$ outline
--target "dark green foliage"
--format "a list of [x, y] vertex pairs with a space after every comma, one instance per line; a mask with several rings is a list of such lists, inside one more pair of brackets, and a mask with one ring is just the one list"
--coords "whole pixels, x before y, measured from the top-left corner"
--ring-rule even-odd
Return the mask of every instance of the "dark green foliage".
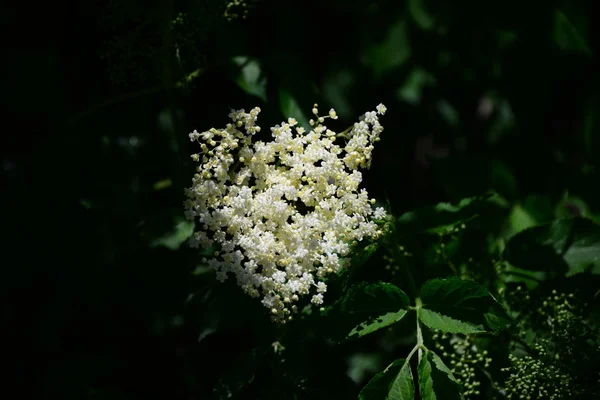
[[420, 393], [423, 400], [433, 400], [441, 398], [452, 400], [457, 399], [462, 399], [461, 390], [460, 386], [448, 368], [438, 356], [434, 352], [426, 351], [423, 355], [418, 367]]
[[503, 255], [505, 260], [519, 268], [542, 271], [548, 271], [557, 274], [571, 276], [588, 270], [594, 274], [600, 274], [600, 227], [591, 220], [580, 218], [561, 219], [547, 225], [531, 228], [518, 234], [509, 241]]
[[429, 208], [420, 209], [403, 214], [396, 219], [397, 228], [400, 233], [415, 234], [424, 232], [431, 233], [442, 233], [451, 232], [462, 225], [469, 222], [473, 219], [478, 217], [482, 214], [489, 213], [493, 206], [490, 200], [491, 195], [478, 197], [462, 199], [457, 205], [446, 203], [440, 203], [433, 207]]
[[404, 292], [392, 284], [386, 283], [360, 283], [350, 287], [340, 300], [334, 304], [327, 314], [330, 320], [328, 323], [332, 324], [333, 336], [352, 338], [358, 338], [395, 323], [399, 321], [407, 314], [410, 300]]
[[377, 399], [394, 400], [413, 400], [415, 392], [410, 363], [404, 359], [399, 359], [395, 361], [383, 371], [375, 376], [363, 389], [360, 393], [359, 398], [361, 400]]
[[[534, 399], [551, 398], [555, 399], [586, 398], [596, 398], [600, 393], [600, 386], [598, 382], [600, 363], [597, 356], [600, 349], [600, 333], [589, 312], [589, 305], [580, 304], [574, 294], [557, 293], [554, 289], [549, 296], [534, 300], [525, 295], [524, 304], [514, 308], [520, 310], [519, 317], [520, 323], [518, 336], [520, 340], [516, 345], [523, 344], [527, 346], [526, 354], [510, 355], [510, 366], [504, 369], [507, 375], [506, 386], [510, 396], [517, 397], [526, 392]], [[512, 297], [512, 301], [518, 301], [519, 295]]]
[[[450, 361], [490, 358], [483, 366], [474, 366], [480, 399], [545, 398], [592, 399], [598, 397], [600, 250], [600, 99], [598, 21], [591, 1], [505, 2], [458, 2], [446, 0], [247, 1], [248, 18], [229, 21], [223, 16], [228, 3], [218, 0], [116, 1], [16, 3], [3, 13], [5, 49], [4, 109], [11, 123], [0, 139], [2, 242], [4, 359], [12, 372], [4, 392], [37, 399], [278, 399], [405, 399], [413, 397], [447, 399], [476, 396], [456, 382], [464, 367]], [[182, 193], [194, 174], [188, 132], [224, 126], [229, 109], [261, 107], [259, 140], [270, 140], [270, 127], [293, 115], [307, 129], [311, 105], [316, 102], [322, 110], [336, 109], [340, 119], [326, 122], [336, 132], [347, 128], [359, 115], [382, 102], [388, 107], [381, 140], [374, 149], [372, 169], [363, 172], [363, 186], [396, 217], [380, 242], [356, 244], [351, 267], [329, 278], [324, 308], [302, 307], [287, 325], [273, 325], [259, 301], [243, 294], [233, 280], [220, 284], [201, 259], [212, 251], [190, 249], [185, 242], [197, 227], [183, 218]], [[430, 327], [448, 331], [441, 350]], [[462, 342], [476, 345], [465, 358], [455, 347]]]
[[418, 311], [420, 320], [430, 328], [447, 332], [471, 334], [485, 332], [497, 332], [510, 326], [511, 320], [502, 307], [486, 288], [472, 281], [463, 280], [458, 278], [450, 278], [446, 279], [436, 279], [426, 282], [421, 289], [420, 296], [423, 306]]

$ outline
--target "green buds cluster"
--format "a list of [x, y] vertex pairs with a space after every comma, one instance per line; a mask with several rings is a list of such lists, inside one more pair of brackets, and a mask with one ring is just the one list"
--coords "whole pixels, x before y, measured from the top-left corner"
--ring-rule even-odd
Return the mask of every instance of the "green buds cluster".
[[[508, 375], [505, 386], [508, 399], [559, 399], [592, 398], [600, 393], [600, 375], [598, 371], [599, 362], [594, 359], [600, 349], [600, 343], [597, 339], [599, 333], [584, 319], [585, 304], [578, 304], [575, 294], [560, 294], [554, 289], [549, 297], [538, 301], [540, 306], [530, 308], [530, 312], [522, 311], [522, 327], [519, 342], [528, 345], [528, 353], [520, 358], [514, 355], [508, 356], [511, 366], [503, 369]], [[535, 333], [535, 337], [529, 341], [525, 332]]]
[[509, 399], [547, 399], [551, 400], [568, 399], [572, 399], [574, 394], [572, 390], [573, 383], [571, 377], [567, 374], [561, 371], [559, 367], [545, 362], [544, 357], [546, 355], [542, 346], [535, 347], [539, 352], [539, 358], [535, 358], [529, 355], [519, 358], [513, 355], [508, 356], [512, 367], [504, 368], [503, 372], [510, 373], [505, 385], [508, 400]]
[[436, 348], [450, 367], [451, 371], [456, 379], [461, 385], [463, 390], [462, 393], [465, 399], [472, 398], [477, 398], [480, 394], [481, 381], [478, 379], [477, 372], [480, 369], [489, 367], [492, 361], [488, 354], [487, 350], [480, 351], [478, 347], [474, 342], [472, 337], [445, 333], [436, 332], [432, 337]]

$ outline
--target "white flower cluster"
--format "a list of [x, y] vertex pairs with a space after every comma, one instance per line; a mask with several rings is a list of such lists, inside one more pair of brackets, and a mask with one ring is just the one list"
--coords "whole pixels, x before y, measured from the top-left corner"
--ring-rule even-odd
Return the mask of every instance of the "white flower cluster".
[[[270, 129], [274, 140], [268, 142], [252, 141], [252, 136], [261, 130], [256, 122], [260, 109], [232, 111], [229, 115], [232, 121], [223, 129], [214, 129], [201, 133], [194, 131], [189, 136], [192, 142], [199, 142], [201, 153], [191, 155], [193, 160], [199, 162], [192, 186], [185, 191], [187, 199], [184, 204], [187, 219], [199, 221], [202, 230], [193, 234], [191, 247], [215, 248], [214, 257], [202, 260], [216, 270], [218, 279], [223, 282], [231, 273], [245, 292], [254, 297], [262, 297], [262, 303], [271, 310], [274, 320], [284, 321], [297, 311], [296, 303], [300, 296], [312, 295], [311, 302], [316, 305], [322, 304], [327, 287], [322, 279], [348, 265], [350, 247], [366, 237], [375, 238], [381, 234], [379, 227], [372, 219], [384, 219], [386, 214], [382, 207], [373, 210], [374, 199], [370, 200], [365, 189], [358, 189], [363, 177], [357, 168], [370, 166], [373, 143], [377, 141], [383, 129], [377, 118], [387, 110], [382, 104], [375, 111], [366, 113], [359, 122], [344, 132], [337, 134], [322, 124], [326, 118], [338, 119], [333, 108], [326, 117], [319, 117], [316, 103], [313, 110], [316, 119], [310, 121], [313, 129], [307, 132], [293, 118]], [[335, 144], [336, 138], [345, 138], [345, 147]]]

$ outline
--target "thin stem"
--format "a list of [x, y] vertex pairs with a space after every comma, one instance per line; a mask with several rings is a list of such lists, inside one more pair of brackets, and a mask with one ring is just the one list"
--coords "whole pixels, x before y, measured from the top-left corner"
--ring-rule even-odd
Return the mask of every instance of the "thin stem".
[[349, 140], [350, 138], [347, 134], [353, 127], [354, 126], [350, 126], [343, 131], [337, 134], [336, 137], [339, 137], [344, 138]]
[[[416, 344], [408, 355], [405, 360], [407, 360], [404, 362], [408, 363], [416, 351], [420, 349], [420, 345]], [[389, 368], [393, 365], [395, 361], [394, 361], [385, 368], [384, 373], [387, 372]]]
[[417, 308], [415, 313], [416, 315], [417, 337], [417, 345], [419, 349], [418, 354], [418, 363], [420, 364], [422, 356], [422, 348], [424, 348], [424, 342], [421, 328], [418, 313], [422, 305], [421, 299], [417, 297], [416, 300], [416, 308]]
[[406, 358], [406, 359], [408, 362], [417, 350], [420, 350], [420, 346], [418, 344], [413, 347], [413, 348]]

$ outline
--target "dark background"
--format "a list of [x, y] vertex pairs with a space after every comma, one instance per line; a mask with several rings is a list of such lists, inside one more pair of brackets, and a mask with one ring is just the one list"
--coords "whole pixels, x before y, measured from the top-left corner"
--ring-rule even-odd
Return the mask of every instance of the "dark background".
[[[263, 108], [258, 121], [264, 131], [292, 114], [300, 119], [294, 103], [308, 116], [315, 101], [324, 113], [334, 106], [340, 117], [331, 127], [340, 131], [381, 102], [389, 108], [381, 121], [385, 129], [364, 182], [373, 198], [388, 199], [395, 213], [441, 201], [454, 201], [493, 189], [514, 205], [534, 211], [547, 206], [556, 214], [599, 216], [598, 178], [599, 122], [598, 26], [587, 1], [499, 2], [432, 0], [388, 1], [259, 1], [248, 3], [248, 17], [228, 22], [223, 17], [224, 1], [131, 1], [123, 0], [19, 5], [3, 12], [5, 60], [4, 91], [5, 126], [0, 145], [3, 207], [2, 308], [4, 358], [16, 375], [9, 380], [23, 396], [32, 391], [41, 399], [208, 399], [219, 381], [260, 344], [270, 345], [275, 334], [260, 304], [240, 294], [233, 283], [215, 284], [212, 274], [195, 272], [200, 256], [183, 243], [191, 228], [183, 221], [183, 192], [193, 174], [187, 133], [226, 125], [229, 108]], [[327, 347], [316, 338], [306, 338], [302, 360], [292, 360], [307, 389], [294, 396], [273, 363], [241, 398], [353, 398], [375, 369], [352, 381], [346, 374], [350, 356], [382, 348], [379, 341], [367, 341], [353, 347]], [[182, 23], [172, 25], [179, 13], [186, 13]]]

